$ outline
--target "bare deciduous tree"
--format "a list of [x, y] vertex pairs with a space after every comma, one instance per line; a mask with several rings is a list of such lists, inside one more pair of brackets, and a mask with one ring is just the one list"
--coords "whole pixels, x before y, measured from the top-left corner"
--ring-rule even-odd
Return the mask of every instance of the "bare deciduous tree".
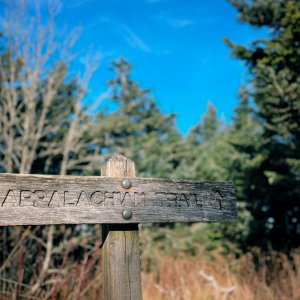
[[[67, 70], [73, 59], [72, 49], [79, 35], [78, 29], [58, 37], [58, 30], [55, 25], [55, 19], [59, 11], [59, 2], [51, 1], [47, 7], [47, 13], [37, 6], [34, 14], [29, 13], [28, 1], [12, 1], [6, 15], [2, 38], [4, 46], [1, 50], [0, 57], [0, 172], [31, 173], [35, 164], [41, 163], [43, 169], [37, 168], [46, 173], [58, 173], [62, 175], [76, 171], [82, 173], [92, 163], [96, 162], [100, 165], [101, 161], [99, 141], [90, 134], [91, 130], [94, 125], [92, 117], [89, 112], [95, 109], [108, 92], [102, 93], [91, 105], [84, 105], [86, 90], [94, 72], [98, 68], [99, 62], [88, 60], [83, 71], [83, 75], [71, 80]], [[27, 229], [25, 237], [35, 241], [43, 249], [44, 261], [39, 271], [31, 270], [39, 275], [31, 283], [30, 293], [37, 294], [41, 289], [41, 285], [46, 279], [50, 282], [58, 274], [53, 271], [54, 267], [51, 259], [54, 252], [65, 251], [66, 247], [65, 242], [72, 234], [67, 234], [63, 231], [56, 231], [53, 225], [43, 231], [43, 235], [47, 242], [37, 238], [34, 231]], [[12, 229], [8, 231], [4, 229], [3, 246], [17, 244], [9, 254], [2, 250], [2, 265], [0, 269], [3, 280], [10, 277], [15, 271], [11, 260], [23, 246], [24, 238], [20, 239], [18, 243]], [[53, 237], [58, 234], [63, 235], [63, 239], [54, 248]], [[81, 233], [72, 243], [73, 247], [79, 244], [81, 237], [85, 235]], [[24, 258], [30, 261], [31, 255]]]
[[[75, 30], [62, 38], [57, 35], [58, 31], [55, 26], [55, 18], [59, 10], [59, 3], [52, 2], [48, 6], [47, 19], [45, 23], [45, 12], [41, 15], [41, 10], [37, 7], [34, 16], [29, 14], [26, 0], [21, 5], [19, 1], [13, 3], [7, 13], [4, 32], [6, 37], [5, 54], [0, 57], [0, 170], [8, 172], [30, 173], [34, 162], [39, 159], [46, 160], [44, 172], [48, 172], [54, 157], [60, 156], [60, 167], [56, 168], [60, 174], [65, 174], [75, 169], [82, 169], [93, 160], [99, 160], [96, 147], [92, 149], [90, 145], [96, 145], [97, 141], [87, 135], [93, 122], [88, 113], [89, 107], [82, 105], [86, 89], [98, 62], [87, 63], [83, 79], [78, 78], [73, 82], [75, 91], [68, 99], [63, 99], [62, 85], [67, 85], [67, 66], [74, 57], [71, 50], [78, 37], [78, 30]], [[60, 139], [52, 138], [60, 132]], [[101, 99], [101, 95], [95, 102], [97, 104]]]

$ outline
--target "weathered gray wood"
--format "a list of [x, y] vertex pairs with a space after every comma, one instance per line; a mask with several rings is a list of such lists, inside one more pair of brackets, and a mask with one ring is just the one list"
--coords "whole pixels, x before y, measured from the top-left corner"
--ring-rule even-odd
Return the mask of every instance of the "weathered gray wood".
[[[104, 300], [137, 300], [141, 299], [141, 274], [139, 250], [139, 245], [138, 224], [115, 224], [111, 225], [103, 225], [103, 254], [104, 276]], [[102, 168], [102, 175], [113, 176], [135, 176], [135, 167], [133, 162], [122, 156], [116, 155], [111, 158]]]
[[[120, 171], [116, 175], [121, 177], [58, 176], [0, 174], [0, 226], [15, 225], [31, 225], [53, 224], [106, 223], [181, 222], [210, 221], [232, 221], [236, 219], [237, 214], [234, 185], [229, 182], [210, 182], [187, 180], [154, 179], [148, 178], [134, 178], [132, 169], [128, 174]], [[125, 176], [132, 181], [132, 187], [128, 189], [123, 188], [121, 183]], [[130, 208], [132, 212], [132, 218], [128, 220], [123, 219], [122, 213], [126, 208]], [[111, 174], [108, 165], [104, 174]]]

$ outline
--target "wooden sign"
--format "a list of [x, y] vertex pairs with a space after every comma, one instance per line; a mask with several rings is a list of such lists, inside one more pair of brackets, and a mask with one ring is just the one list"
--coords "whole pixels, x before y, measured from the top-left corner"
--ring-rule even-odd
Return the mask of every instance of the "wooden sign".
[[99, 223], [103, 224], [102, 244], [103, 252], [103, 300], [141, 300], [142, 296], [141, 287], [141, 273], [139, 253], [139, 246], [138, 223], [171, 222], [224, 221], [235, 221], [237, 217], [237, 211], [234, 186], [229, 182], [208, 182], [204, 181], [139, 178], [135, 178], [135, 166], [132, 161], [120, 155], [114, 155], [102, 168], [101, 172], [103, 176], [97, 177], [0, 174], [0, 226], [23, 225], [29, 225]]
[[13, 225], [71, 224], [90, 223], [134, 223], [215, 221], [228, 221], [235, 220], [237, 213], [234, 187], [232, 183], [224, 182], [212, 182], [185, 180], [153, 179], [147, 178], [69, 176], [18, 175], [14, 174], [0, 174], [0, 226]]

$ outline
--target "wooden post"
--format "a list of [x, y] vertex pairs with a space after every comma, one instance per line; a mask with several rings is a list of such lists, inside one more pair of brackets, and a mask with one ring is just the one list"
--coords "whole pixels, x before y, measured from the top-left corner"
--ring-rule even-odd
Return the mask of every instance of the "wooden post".
[[141, 300], [141, 274], [139, 248], [138, 223], [234, 221], [237, 219], [237, 209], [234, 185], [229, 182], [213, 182], [193, 180], [176, 180], [156, 178], [135, 178], [135, 167], [132, 161], [120, 155], [115, 155], [103, 166], [101, 171], [103, 176], [68, 176], [0, 174], [0, 226], [25, 225], [70, 224], [88, 224], [99, 223], [104, 224], [102, 238], [103, 246], [104, 286], [104, 300]]
[[[141, 273], [139, 249], [139, 241], [138, 224], [107, 224], [102, 226], [103, 230], [102, 236], [103, 242], [103, 257], [104, 279], [103, 283], [104, 297], [105, 300], [138, 300], [142, 298], [141, 289]], [[101, 176], [120, 177], [135, 177], [135, 163], [121, 155], [115, 155], [101, 168]]]

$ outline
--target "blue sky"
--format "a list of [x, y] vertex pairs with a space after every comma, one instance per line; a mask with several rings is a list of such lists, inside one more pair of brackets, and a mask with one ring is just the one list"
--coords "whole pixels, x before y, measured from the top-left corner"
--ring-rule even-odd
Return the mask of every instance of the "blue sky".
[[[213, 102], [219, 111], [219, 116], [229, 122], [238, 100], [237, 96], [238, 90], [247, 77], [247, 71], [241, 62], [230, 56], [230, 49], [222, 42], [225, 36], [238, 43], [248, 44], [255, 38], [263, 36], [265, 32], [240, 23], [237, 19], [237, 11], [225, 0], [86, 0], [63, 0], [58, 20], [59, 27], [66, 25], [68, 29], [79, 26], [81, 30], [81, 36], [75, 47], [75, 51], [80, 52], [78, 64], [86, 59], [86, 53], [91, 49], [96, 56], [101, 58], [101, 65], [94, 75], [89, 88], [89, 98], [91, 99], [106, 89], [106, 81], [114, 76], [108, 67], [111, 61], [123, 56], [133, 64], [133, 78], [140, 82], [141, 86], [145, 88], [151, 88], [158, 104], [164, 113], [175, 112], [177, 116], [177, 123], [182, 133], [186, 134], [199, 120], [206, 109], [209, 101]], [[72, 71], [76, 73], [76, 65]]]

